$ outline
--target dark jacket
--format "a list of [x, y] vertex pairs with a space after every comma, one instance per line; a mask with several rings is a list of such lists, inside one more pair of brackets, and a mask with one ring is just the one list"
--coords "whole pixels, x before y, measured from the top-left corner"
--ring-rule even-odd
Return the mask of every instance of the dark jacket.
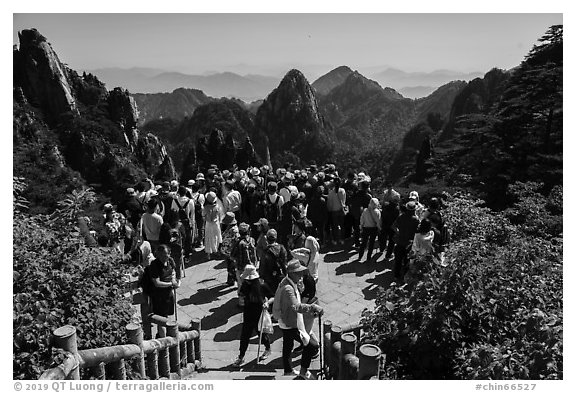
[[381, 211], [381, 224], [382, 229], [386, 229], [391, 227], [394, 222], [398, 217], [400, 213], [398, 205], [394, 203], [385, 202]]
[[263, 257], [260, 263], [259, 270], [260, 277], [266, 282], [273, 291], [275, 291], [279, 283], [286, 274], [287, 252], [284, 246], [278, 243], [271, 244], [265, 249]]
[[361, 215], [363, 210], [367, 208], [373, 196], [365, 190], [359, 190], [351, 197], [350, 204], [350, 212], [355, 219], [360, 220]]
[[313, 222], [325, 222], [327, 219], [328, 213], [327, 211], [326, 198], [323, 196], [314, 195], [310, 201], [308, 206], [307, 213], [307, 217]]
[[407, 212], [398, 216], [394, 223], [392, 227], [396, 232], [395, 244], [402, 246], [408, 246], [413, 239], [419, 225], [419, 220], [414, 214], [414, 212]]

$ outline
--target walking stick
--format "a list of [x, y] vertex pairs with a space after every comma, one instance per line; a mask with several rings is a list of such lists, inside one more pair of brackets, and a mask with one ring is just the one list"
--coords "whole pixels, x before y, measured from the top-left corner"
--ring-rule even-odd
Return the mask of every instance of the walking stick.
[[319, 347], [320, 352], [319, 354], [320, 370], [318, 374], [318, 379], [326, 379], [325, 373], [324, 370], [324, 357], [323, 336], [323, 327], [322, 322], [321, 315], [318, 316], [319, 322], [319, 343], [320, 349]]
[[260, 358], [260, 352], [262, 337], [263, 331], [262, 327], [263, 321], [263, 312], [261, 312], [258, 325], [257, 324], [259, 331], [259, 340], [257, 354], [257, 360], [256, 358], [257, 364], [259, 364]]
[[177, 308], [176, 288], [173, 288], [174, 304], [175, 318], [176, 322], [178, 321]]

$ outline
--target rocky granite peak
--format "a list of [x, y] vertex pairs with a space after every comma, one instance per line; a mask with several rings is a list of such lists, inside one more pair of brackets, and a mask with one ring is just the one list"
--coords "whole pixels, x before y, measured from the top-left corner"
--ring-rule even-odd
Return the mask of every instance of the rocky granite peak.
[[286, 152], [290, 152], [305, 162], [312, 160], [321, 160], [330, 153], [330, 138], [323, 119], [318, 110], [318, 104], [313, 89], [300, 71], [292, 69], [284, 77], [277, 88], [272, 91], [264, 101], [257, 111], [255, 122], [257, 132], [262, 138], [255, 139], [257, 151], [261, 157], [265, 156], [266, 146], [269, 149], [272, 159]]
[[15, 82], [19, 83], [28, 99], [33, 98], [31, 102], [38, 105], [46, 112], [50, 120], [56, 120], [58, 116], [66, 112], [79, 113], [73, 91], [69, 81], [67, 69], [45, 38], [35, 29], [20, 31], [19, 36], [20, 45], [19, 49], [15, 48], [14, 58]]

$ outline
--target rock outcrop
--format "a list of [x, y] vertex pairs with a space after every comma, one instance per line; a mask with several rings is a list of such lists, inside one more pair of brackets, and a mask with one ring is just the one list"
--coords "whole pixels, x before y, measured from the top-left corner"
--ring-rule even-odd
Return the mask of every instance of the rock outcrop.
[[330, 156], [333, 146], [331, 132], [326, 128], [323, 116], [319, 112], [317, 101], [312, 88], [304, 76], [300, 71], [293, 69], [287, 73], [277, 88], [271, 92], [258, 109], [255, 121], [257, 136], [254, 140], [256, 150], [262, 158], [268, 146], [273, 161], [285, 153], [289, 153], [298, 157], [304, 162], [315, 160], [321, 162]]
[[353, 71], [347, 66], [340, 66], [324, 75], [320, 77], [315, 81], [311, 85], [317, 94], [324, 95], [328, 94], [331, 90], [340, 85], [344, 82]]
[[41, 150], [50, 142], [51, 160], [56, 163], [55, 168], [65, 166], [80, 173], [85, 181], [102, 187], [97, 191], [114, 192], [145, 177], [166, 180], [176, 178], [176, 173], [172, 160], [162, 142], [152, 134], [144, 135], [137, 129], [138, 113], [136, 103], [126, 90], [118, 88], [108, 92], [103, 84], [94, 75], [84, 73], [82, 77], [62, 63], [46, 39], [37, 31], [33, 29], [19, 32], [20, 46], [14, 49], [14, 142], [19, 144], [36, 143]]
[[67, 69], [60, 61], [51, 46], [41, 34], [35, 29], [19, 32], [20, 48], [14, 50], [14, 71], [15, 81], [22, 89], [27, 97], [33, 97], [31, 103], [38, 106], [49, 115], [50, 121], [56, 121], [61, 114], [68, 112], [78, 115], [79, 113], [69, 80]]

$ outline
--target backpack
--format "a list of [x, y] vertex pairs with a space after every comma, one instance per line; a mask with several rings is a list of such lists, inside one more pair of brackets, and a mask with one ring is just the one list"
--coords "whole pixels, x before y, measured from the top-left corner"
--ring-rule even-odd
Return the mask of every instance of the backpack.
[[142, 288], [142, 292], [148, 296], [152, 296], [153, 291], [154, 293], [155, 285], [151, 276], [151, 265], [147, 265], [144, 269], [142, 276], [139, 278], [138, 283], [138, 287]]
[[431, 221], [431, 222], [437, 229], [441, 230], [444, 225], [444, 221], [440, 211], [436, 210], [428, 210], [430, 214], [427, 218]]
[[186, 209], [190, 201], [190, 198], [182, 207], [180, 204], [178, 200], [179, 199], [174, 199], [175, 202], [179, 209], [178, 211], [178, 215], [180, 220], [185, 227], [189, 227], [189, 220], [190, 220], [187, 214]]
[[256, 255], [256, 250], [253, 238], [245, 239], [244, 238], [236, 241], [232, 248], [230, 255], [237, 263], [238, 268], [241, 274], [246, 265], [249, 264], [256, 265], [257, 258]]
[[266, 199], [267, 203], [265, 209], [265, 218], [270, 222], [274, 222], [272, 223], [278, 222], [280, 216], [280, 212], [279, 201], [280, 197], [278, 194], [276, 200], [274, 203], [272, 203], [267, 193], [266, 195]]

